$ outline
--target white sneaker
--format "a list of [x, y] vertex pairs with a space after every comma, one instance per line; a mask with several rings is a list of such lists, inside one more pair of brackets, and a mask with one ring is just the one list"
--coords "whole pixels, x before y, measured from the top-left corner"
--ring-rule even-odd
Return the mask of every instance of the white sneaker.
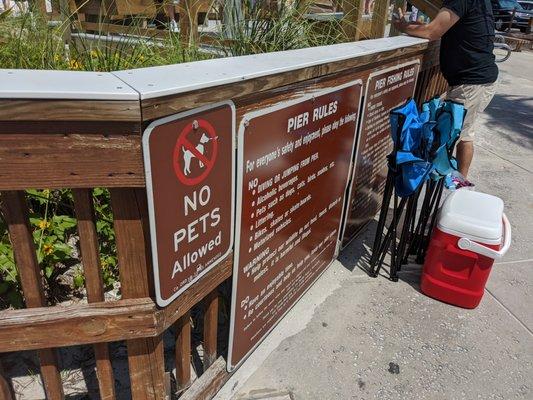
[[176, 21], [175, 20], [171, 20], [169, 26], [169, 30], [172, 32], [179, 32], [179, 27]]

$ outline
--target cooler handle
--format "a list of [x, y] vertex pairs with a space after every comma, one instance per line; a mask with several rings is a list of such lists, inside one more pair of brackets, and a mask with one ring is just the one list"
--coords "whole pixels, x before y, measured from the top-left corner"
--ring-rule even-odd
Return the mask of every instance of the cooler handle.
[[511, 227], [510, 223], [504, 212], [502, 216], [504, 231], [504, 243], [502, 248], [498, 251], [494, 250], [483, 245], [473, 241], [467, 238], [460, 238], [458, 242], [458, 247], [464, 250], [468, 250], [487, 257], [497, 260], [501, 259], [506, 253], [510, 247], [511, 241]]

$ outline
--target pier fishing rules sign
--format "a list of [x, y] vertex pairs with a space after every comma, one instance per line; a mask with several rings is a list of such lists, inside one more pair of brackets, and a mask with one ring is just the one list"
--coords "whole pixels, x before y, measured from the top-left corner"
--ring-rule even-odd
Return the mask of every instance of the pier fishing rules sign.
[[238, 131], [237, 205], [236, 246], [235, 244], [228, 369], [232, 369], [241, 363], [325, 270], [336, 257], [345, 195], [356, 136], [356, 132], [363, 81], [357, 80], [336, 87], [325, 89], [245, 114]]
[[166, 306], [208, 271], [213, 268], [229, 254], [233, 243], [235, 154], [234, 135], [235, 108], [232, 102], [226, 102], [159, 119], [150, 124], [143, 134], [143, 151], [145, 168], [156, 297], [159, 306]]

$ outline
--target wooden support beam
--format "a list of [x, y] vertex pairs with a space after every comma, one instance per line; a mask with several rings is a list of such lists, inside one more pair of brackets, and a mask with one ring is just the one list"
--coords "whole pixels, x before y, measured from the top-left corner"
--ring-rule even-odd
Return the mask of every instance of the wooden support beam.
[[204, 371], [217, 359], [217, 342], [218, 320], [218, 307], [219, 303], [218, 288], [210, 292], [204, 301], [205, 308], [204, 317], [204, 339], [203, 343], [204, 353]]
[[190, 386], [191, 380], [191, 333], [190, 312], [188, 312], [180, 318], [176, 323], [176, 342], [175, 353], [176, 375], [178, 390], [183, 390]]
[[385, 34], [385, 28], [388, 21], [389, 12], [388, 8], [389, 0], [374, 0], [374, 6], [372, 16], [370, 34], [370, 38], [373, 39], [383, 38]]
[[[143, 214], [148, 211], [143, 209], [145, 199], [140, 198], [140, 192], [133, 189], [111, 189], [111, 198], [114, 220], [122, 293], [123, 299], [153, 296], [153, 291], [150, 285], [151, 280], [148, 261], [147, 249], [149, 244], [145, 242], [145, 231], [143, 225]], [[134, 400], [144, 399], [157, 400], [165, 398], [164, 370], [164, 356], [161, 335], [153, 338], [139, 339], [133, 339], [127, 341], [132, 396]]]
[[[29, 213], [24, 191], [6, 191], [1, 193], [1, 201], [3, 208], [3, 214], [8, 227], [9, 235], [13, 248], [13, 252], [27, 308], [41, 307], [46, 305], [40, 267], [38, 263], [31, 228], [29, 224]], [[38, 353], [42, 379], [47, 397], [54, 400], [64, 398], [64, 394], [60, 374], [56, 352], [54, 349], [40, 349]]]
[[343, 29], [348, 41], [356, 41], [360, 40], [362, 32], [362, 26], [364, 6], [364, 0], [342, 0], [342, 7], [344, 14], [342, 21]]
[[231, 375], [226, 371], [226, 361], [220, 356], [198, 379], [194, 381], [187, 391], [180, 397], [180, 400], [211, 400], [214, 396], [226, 382]]
[[0, 311], [0, 353], [6, 352], [99, 343], [147, 337], [154, 337], [160, 335], [210, 292], [232, 275], [232, 253], [220, 265], [210, 271], [192, 287], [181, 295], [178, 299], [164, 309], [159, 310], [151, 298], [142, 298], [66, 306], [44, 307], [28, 309]]
[[[88, 189], [73, 189], [73, 195], [79, 236], [80, 240], [81, 256], [84, 272], [87, 297], [89, 303], [104, 302], [104, 290], [96, 224], [92, 194], [92, 190]], [[103, 400], [115, 400], [115, 381], [109, 351], [108, 343], [98, 343], [93, 345], [96, 364], [96, 371], [99, 385], [100, 397]]]

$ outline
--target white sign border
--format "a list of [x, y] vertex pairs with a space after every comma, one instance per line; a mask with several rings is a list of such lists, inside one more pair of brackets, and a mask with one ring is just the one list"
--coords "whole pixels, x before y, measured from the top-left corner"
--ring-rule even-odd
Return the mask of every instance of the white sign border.
[[[397, 69], [403, 68], [410, 65], [419, 65], [419, 69], [415, 79], [412, 99], [416, 92], [416, 87], [418, 80], [418, 76], [420, 73], [420, 67], [421, 63], [419, 58], [405, 63], [399, 64], [380, 70], [370, 73], [366, 83], [364, 101], [365, 106], [361, 112], [360, 125], [360, 130], [362, 129], [364, 121], [370, 80], [375, 76]], [[360, 131], [357, 137], [356, 151], [353, 159], [352, 168], [352, 172], [351, 170], [347, 200], [348, 204], [344, 214], [344, 220], [342, 226], [342, 230], [340, 238], [341, 245], [340, 246], [340, 250], [344, 249], [359, 235], [355, 235], [348, 240], [345, 245], [342, 245], [346, 225], [349, 215], [349, 210], [352, 194], [352, 192], [357, 164], [357, 159], [359, 152]], [[369, 223], [365, 223], [359, 232]]]
[[[193, 109], [156, 120], [149, 124], [143, 133], [142, 142], [145, 176], [148, 207], [153, 268], [156, 299], [157, 304], [161, 307], [165, 307], [176, 299], [180, 295], [226, 258], [232, 251], [234, 242], [235, 222], [235, 174], [236, 162], [235, 141], [236, 109], [234, 103], [230, 100], [227, 101], [215, 103]], [[159, 276], [159, 270], [157, 246], [157, 235], [155, 221], [154, 196], [153, 190], [149, 140], [154, 129], [159, 126], [176, 120], [185, 118], [189, 116], [221, 107], [222, 106], [229, 106], [231, 110], [231, 138], [232, 142], [231, 187], [231, 211], [230, 234], [230, 242], [227, 250], [218, 258], [207, 267], [191, 281], [177, 291], [169, 299], [163, 299], [161, 295]]]
[[[240, 221], [242, 214], [242, 186], [244, 178], [243, 170], [244, 166], [244, 133], [247, 123], [252, 119], [264, 115], [325, 95], [353, 86], [361, 85], [361, 92], [358, 105], [354, 131], [354, 135], [351, 152], [350, 165], [353, 158], [357, 140], [359, 121], [359, 115], [361, 108], [363, 83], [362, 79], [358, 79], [327, 89], [320, 89], [309, 92], [296, 99], [280, 102], [272, 106], [246, 113], [242, 118], [239, 128], [237, 140], [237, 151], [238, 155], [237, 170], [237, 204], [236, 221]], [[243, 357], [238, 364], [232, 365], [232, 356], [235, 320], [235, 313], [239, 267], [238, 263], [241, 231], [241, 224], [237, 222], [236, 227], [234, 253], [233, 258], [232, 291], [230, 314], [230, 322], [229, 339], [227, 363], [227, 372], [231, 372], [239, 367], [262, 342], [287, 314], [300, 300], [329, 267], [338, 256], [340, 244], [339, 240], [340, 236], [337, 237], [337, 245], [332, 259], [326, 267], [317, 276], [302, 293], [283, 314]], [[342, 210], [344, 210], [346, 201], [346, 191], [342, 194], [343, 200], [339, 222], [338, 235], [341, 233], [343, 221], [342, 214]], [[347, 174], [345, 187], [348, 185], [351, 174], [351, 165]]]

